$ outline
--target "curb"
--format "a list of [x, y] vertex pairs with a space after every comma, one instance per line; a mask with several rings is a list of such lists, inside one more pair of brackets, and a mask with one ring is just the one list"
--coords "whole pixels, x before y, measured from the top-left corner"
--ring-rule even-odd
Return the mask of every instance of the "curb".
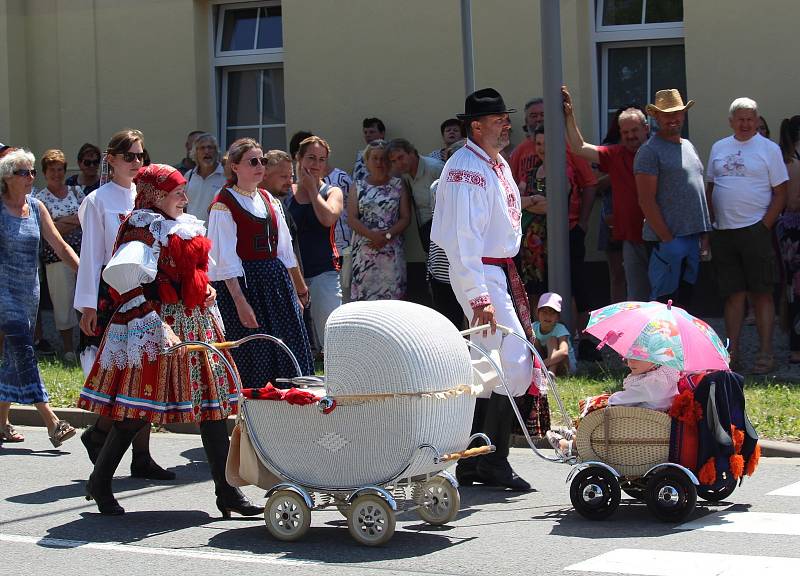
[[[56, 415], [61, 420], [67, 421], [76, 428], [85, 428], [95, 423], [98, 417], [95, 413], [76, 408], [52, 408]], [[21, 406], [17, 405], [11, 407], [9, 418], [14, 425], [27, 426], [43, 426], [43, 422], [34, 406]], [[187, 434], [200, 434], [199, 425], [194, 423], [163, 424], [162, 429], [172, 433]], [[229, 416], [227, 425], [230, 434], [236, 422], [236, 416]]]
[[[775, 457], [800, 458], [800, 442], [779, 441], [766, 439], [760, 439], [763, 457]], [[52, 408], [59, 419], [67, 421], [76, 428], [84, 428], [93, 424], [98, 419], [96, 414], [75, 408]], [[16, 405], [11, 407], [9, 418], [13, 424], [23, 426], [43, 426], [42, 420], [33, 406]], [[164, 424], [164, 429], [172, 433], [187, 434], [199, 434], [199, 426], [193, 423], [187, 424]], [[512, 435], [511, 446], [517, 448], [528, 448], [527, 440], [521, 435]], [[535, 446], [540, 449], [547, 449], [551, 447], [545, 438], [535, 439]], [[234, 428], [236, 416], [230, 416], [227, 423], [229, 432]]]

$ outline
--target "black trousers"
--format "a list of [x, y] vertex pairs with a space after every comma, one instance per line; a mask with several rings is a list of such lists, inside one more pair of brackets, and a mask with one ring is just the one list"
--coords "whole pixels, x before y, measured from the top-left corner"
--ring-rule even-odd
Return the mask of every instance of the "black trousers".
[[459, 330], [463, 329], [465, 323], [463, 311], [454, 293], [450, 284], [439, 281], [432, 277], [430, 277], [429, 282], [433, 304], [433, 308], [450, 320]]

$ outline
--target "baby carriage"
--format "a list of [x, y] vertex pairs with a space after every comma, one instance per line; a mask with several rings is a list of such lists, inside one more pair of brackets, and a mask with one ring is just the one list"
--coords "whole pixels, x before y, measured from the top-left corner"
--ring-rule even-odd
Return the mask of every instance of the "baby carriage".
[[[470, 357], [461, 334], [445, 317], [428, 308], [404, 301], [355, 302], [341, 306], [329, 317], [326, 328], [325, 378], [298, 377], [287, 380], [296, 387], [306, 388], [305, 404], [247, 398], [240, 393], [239, 425], [242, 446], [251, 446], [259, 469], [246, 480], [268, 490], [265, 511], [266, 528], [277, 540], [292, 541], [301, 538], [309, 528], [312, 510], [336, 508], [346, 517], [351, 536], [362, 545], [379, 545], [389, 541], [395, 529], [395, 515], [414, 510], [427, 524], [444, 525], [457, 515], [460, 503], [457, 481], [444, 470], [460, 458], [480, 455], [495, 450], [484, 434], [469, 436], [476, 397], [481, 387], [474, 385]], [[290, 351], [277, 337], [258, 335], [275, 343], [294, 359]], [[478, 439], [485, 445], [466, 450], [472, 441]]]
[[[676, 399], [669, 414], [638, 407], [612, 406], [591, 412], [579, 422], [576, 434], [577, 455], [548, 457], [539, 451], [530, 437], [518, 409], [512, 401], [514, 411], [529, 445], [536, 455], [547, 461], [566, 463], [573, 466], [567, 478], [571, 502], [576, 511], [587, 519], [600, 520], [609, 517], [619, 505], [622, 492], [646, 503], [648, 508], [658, 519], [669, 522], [681, 522], [695, 510], [697, 496], [714, 503], [730, 496], [744, 475], [752, 475], [757, 465], [760, 453], [756, 433], [748, 419], [744, 408], [743, 377], [728, 371], [716, 371], [684, 378], [679, 385], [680, 394]], [[573, 424], [561, 401], [553, 378], [547, 374], [549, 394], [555, 398], [567, 428]], [[505, 338], [514, 337], [525, 341], [533, 354], [538, 354], [527, 340], [505, 327], [497, 326]], [[501, 384], [506, 386], [501, 371], [486, 351], [474, 344], [494, 366]], [[486, 328], [477, 326], [471, 332]]]

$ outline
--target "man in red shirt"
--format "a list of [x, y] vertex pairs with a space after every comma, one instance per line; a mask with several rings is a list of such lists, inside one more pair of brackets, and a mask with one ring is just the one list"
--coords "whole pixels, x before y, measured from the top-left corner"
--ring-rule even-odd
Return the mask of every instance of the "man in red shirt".
[[588, 161], [599, 165], [600, 170], [608, 174], [611, 182], [613, 213], [612, 239], [623, 242], [623, 258], [627, 288], [627, 300], [650, 301], [650, 286], [648, 276], [648, 255], [642, 236], [644, 216], [639, 205], [633, 166], [635, 156], [638, 149], [648, 138], [649, 128], [645, 115], [638, 108], [628, 108], [621, 113], [618, 120], [621, 143], [608, 146], [598, 146], [585, 142], [575, 120], [571, 96], [564, 85], [562, 92], [567, 139], [572, 152]]
[[524, 129], [527, 135], [524, 141], [515, 148], [511, 156], [509, 164], [515, 181], [518, 185], [527, 181], [528, 174], [541, 163], [536, 154], [534, 139], [534, 132], [539, 126], [543, 125], [544, 119], [544, 106], [542, 97], [537, 97], [528, 101], [524, 107], [525, 119]]

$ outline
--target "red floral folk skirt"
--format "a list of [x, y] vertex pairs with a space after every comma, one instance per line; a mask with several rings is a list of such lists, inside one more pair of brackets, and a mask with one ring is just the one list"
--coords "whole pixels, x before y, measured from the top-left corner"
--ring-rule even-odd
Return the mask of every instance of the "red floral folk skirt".
[[[217, 354], [223, 354], [234, 367], [233, 361], [227, 350], [214, 353], [207, 351], [166, 354], [160, 353], [153, 359], [149, 353], [144, 353], [139, 366], [128, 365], [123, 368], [113, 365], [103, 369], [100, 360], [105, 342], [105, 338], [98, 352], [96, 361], [86, 380], [77, 403], [77, 407], [117, 420], [129, 418], [146, 420], [156, 424], [198, 422], [206, 420], [220, 420], [237, 411], [237, 397], [234, 376], [229, 373]], [[198, 306], [187, 312], [182, 303], [161, 305], [160, 315], [180, 339], [211, 343], [224, 341], [222, 322], [215, 308], [208, 310]]]

